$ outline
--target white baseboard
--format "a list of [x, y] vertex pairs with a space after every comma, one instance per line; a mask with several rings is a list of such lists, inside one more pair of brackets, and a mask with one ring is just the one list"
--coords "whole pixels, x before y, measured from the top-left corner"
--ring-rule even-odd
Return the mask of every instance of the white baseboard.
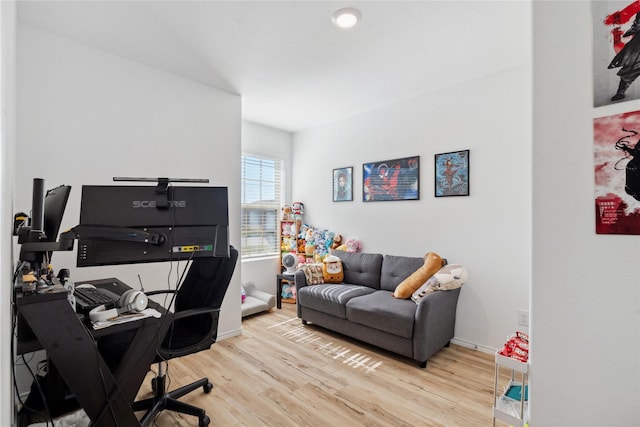
[[[451, 343], [467, 348], [472, 349], [483, 352], [489, 354], [496, 354], [497, 349], [492, 347], [479, 344], [473, 342], [458, 338], [454, 337], [451, 341]], [[220, 341], [237, 336], [243, 335], [243, 329], [239, 327], [239, 329], [228, 331], [222, 334], [218, 335], [217, 341]]]
[[220, 341], [237, 336], [241, 336], [243, 332], [242, 328], [240, 328], [235, 330], [224, 332], [226, 333], [220, 334], [218, 335], [216, 341]]
[[[489, 346], [478, 344], [473, 342], [458, 338], [454, 337], [451, 341], [451, 343], [467, 348], [483, 352], [489, 354], [496, 354], [497, 349]], [[237, 336], [243, 335], [243, 329], [239, 327], [239, 329], [228, 331], [222, 334], [218, 335], [217, 341], [220, 341]]]
[[480, 351], [486, 353], [490, 354], [494, 354], [498, 350], [495, 348], [475, 343], [465, 340], [457, 338], [452, 338], [451, 343], [464, 347]]

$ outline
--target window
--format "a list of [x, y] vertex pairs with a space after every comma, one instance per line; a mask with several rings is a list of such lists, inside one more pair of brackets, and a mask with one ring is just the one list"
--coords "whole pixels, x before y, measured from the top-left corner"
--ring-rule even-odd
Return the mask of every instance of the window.
[[284, 199], [284, 161], [252, 155], [243, 154], [241, 158], [242, 163], [241, 170], [241, 196], [242, 224], [241, 233], [242, 257], [247, 258], [261, 256], [277, 255], [279, 251], [278, 244], [278, 213]]

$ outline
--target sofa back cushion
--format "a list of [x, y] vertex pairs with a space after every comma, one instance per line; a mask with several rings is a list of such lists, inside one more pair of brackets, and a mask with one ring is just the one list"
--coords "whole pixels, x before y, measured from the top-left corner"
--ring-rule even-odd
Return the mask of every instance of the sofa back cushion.
[[364, 253], [352, 253], [336, 250], [331, 253], [340, 258], [342, 262], [344, 277], [344, 283], [368, 286], [375, 289], [380, 289], [380, 281], [383, 258], [382, 254]]
[[380, 289], [393, 292], [399, 284], [416, 270], [424, 265], [424, 259], [421, 257], [409, 257], [403, 256], [385, 255], [381, 270]]

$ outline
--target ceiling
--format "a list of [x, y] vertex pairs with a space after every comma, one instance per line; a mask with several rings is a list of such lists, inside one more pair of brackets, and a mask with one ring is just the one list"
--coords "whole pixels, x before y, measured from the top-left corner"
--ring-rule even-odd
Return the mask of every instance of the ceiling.
[[[243, 119], [294, 132], [305, 130], [422, 94], [442, 89], [487, 75], [531, 63], [531, 10], [527, 1], [238, 1], [18, 1], [19, 21], [105, 50], [242, 96]], [[359, 8], [362, 16], [360, 24], [352, 30], [339, 30], [331, 24], [331, 15], [336, 10], [346, 6]]]

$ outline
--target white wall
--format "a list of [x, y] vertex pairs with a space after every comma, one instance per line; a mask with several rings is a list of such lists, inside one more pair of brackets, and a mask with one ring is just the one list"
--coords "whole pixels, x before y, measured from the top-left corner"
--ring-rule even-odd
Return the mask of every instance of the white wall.
[[[435, 251], [453, 263], [460, 263], [468, 269], [470, 279], [464, 286], [459, 300], [455, 335], [457, 342], [490, 350], [500, 346], [517, 328], [517, 309], [528, 309], [530, 226], [530, 104], [531, 96], [529, 67], [524, 66], [462, 85], [412, 99], [316, 129], [295, 134], [293, 153], [293, 198], [305, 202], [305, 222], [349, 236], [359, 237], [364, 251], [421, 257], [428, 251]], [[420, 201], [362, 202], [362, 163], [415, 155], [420, 155]], [[470, 149], [470, 197], [434, 198], [434, 154], [465, 149]], [[332, 168], [354, 166], [354, 202], [332, 202]]]
[[[82, 184], [111, 184], [114, 176], [209, 178], [211, 185], [229, 186], [230, 241], [238, 248], [240, 240], [239, 232], [241, 103], [240, 97], [111, 54], [25, 25], [20, 25], [18, 34], [17, 123], [17, 164], [15, 178], [15, 209], [28, 210], [31, 204], [32, 178], [45, 178], [47, 189], [65, 183], [73, 186], [62, 229], [78, 224], [81, 189]], [[108, 277], [117, 277], [136, 287], [139, 273], [147, 290], [164, 288], [177, 282], [177, 267], [169, 276], [169, 263], [160, 263], [124, 266], [75, 268], [75, 251], [54, 253], [54, 268], [69, 267], [74, 280]], [[240, 302], [240, 270], [239, 265], [224, 302], [219, 329], [219, 338], [241, 333]]]
[[[246, 153], [285, 160], [285, 175], [287, 190], [286, 201], [291, 203], [291, 167], [292, 135], [288, 132], [258, 124], [244, 121], [242, 125], [242, 151]], [[276, 294], [276, 285], [275, 276], [279, 271], [279, 257], [269, 257], [250, 259], [242, 262], [242, 283], [251, 281], [255, 283], [257, 288], [272, 294]]]
[[589, 2], [561, 1], [553, 2], [535, 1], [533, 5], [534, 90], [533, 103], [533, 211], [531, 318], [531, 425], [538, 427], [555, 426], [640, 426], [640, 272], [638, 266], [640, 255], [640, 236], [595, 235], [595, 222], [593, 140], [593, 118], [640, 109], [640, 101], [624, 102], [609, 107], [593, 108], [592, 49], [592, 17]]
[[3, 284], [0, 291], [0, 397], [0, 425], [10, 425], [13, 421], [13, 384], [11, 371], [12, 361], [11, 343], [12, 339], [12, 287], [8, 284], [12, 283], [12, 272], [11, 233], [9, 224], [13, 223], [13, 186], [15, 135], [15, 99], [16, 5], [15, 1], [1, 1], [0, 6], [0, 122], [0, 224], [4, 224], [0, 228], [0, 270]]

